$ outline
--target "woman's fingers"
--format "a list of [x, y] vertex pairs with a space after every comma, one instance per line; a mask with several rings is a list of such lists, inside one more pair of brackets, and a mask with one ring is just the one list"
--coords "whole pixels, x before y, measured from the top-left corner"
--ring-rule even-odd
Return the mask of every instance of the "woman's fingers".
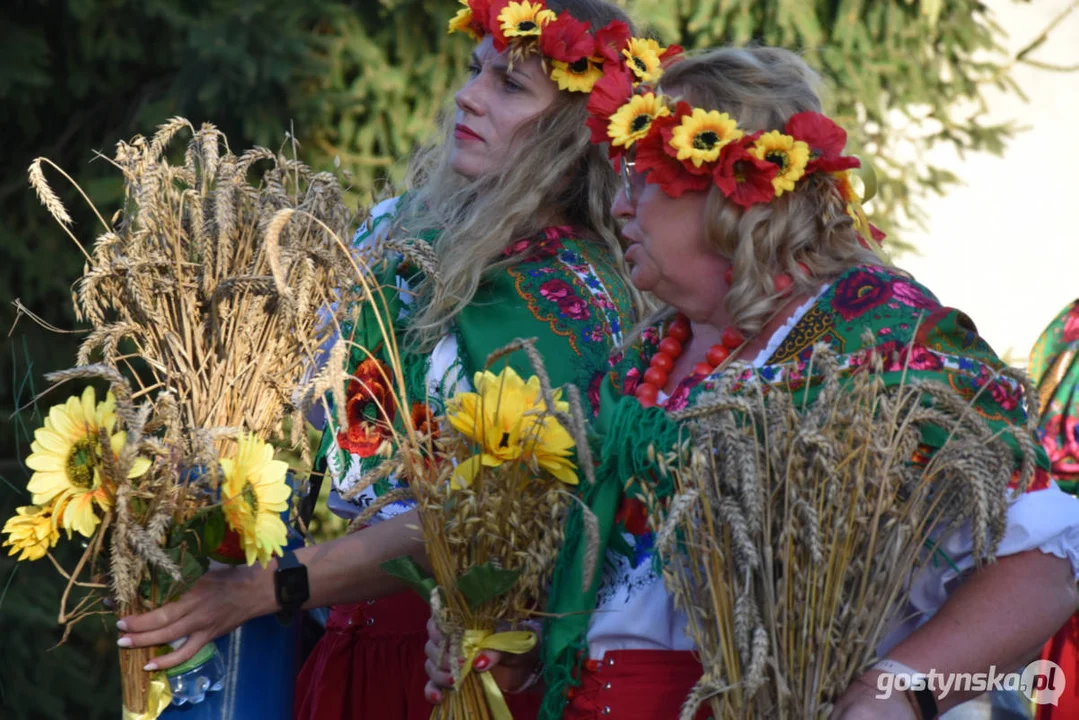
[[[186, 595], [176, 601], [146, 613], [127, 616], [117, 622], [117, 627], [121, 632], [142, 633], [156, 631], [171, 625], [187, 615], [193, 604], [185, 601]], [[169, 638], [163, 642], [168, 642], [178, 639], [182, 634]]]
[[443, 668], [439, 667], [437, 663], [429, 658], [425, 662], [425, 670], [431, 683], [437, 688], [448, 688], [453, 686], [453, 679], [450, 673]]
[[430, 680], [425, 686], [425, 698], [432, 704], [439, 704], [442, 699], [442, 693]]
[[489, 650], [479, 652], [473, 662], [473, 669], [479, 672], [484, 672], [488, 671], [493, 667], [501, 663], [503, 657], [501, 652]]
[[144, 668], [148, 671], [159, 670], [166, 670], [186, 662], [196, 655], [203, 646], [213, 639], [206, 633], [194, 633], [176, 650], [164, 655], [155, 658]]

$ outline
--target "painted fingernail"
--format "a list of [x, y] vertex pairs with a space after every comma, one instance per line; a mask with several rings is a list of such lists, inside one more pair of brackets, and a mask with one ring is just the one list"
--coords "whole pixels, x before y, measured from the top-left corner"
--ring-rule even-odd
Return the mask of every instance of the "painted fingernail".
[[124, 620], [119, 620], [116, 624], [117, 629], [124, 632], [128, 631], [129, 628]]
[[449, 686], [454, 686], [455, 682], [453, 677], [450, 677], [448, 681]]
[[440, 703], [442, 699], [441, 693], [436, 690], [432, 690], [427, 694], [427, 698], [430, 703], [436, 704]]
[[473, 668], [478, 671], [483, 671], [487, 669], [490, 665], [490, 659], [484, 655], [480, 655], [474, 660], [473, 664]]
[[144, 667], [144, 671], [149, 672], [156, 671], [158, 668], [157, 664], [153, 662], [149, 662]]
[[117, 646], [124, 648], [128, 648], [132, 647], [132, 642], [130, 637], [125, 636], [118, 638], [117, 642]]

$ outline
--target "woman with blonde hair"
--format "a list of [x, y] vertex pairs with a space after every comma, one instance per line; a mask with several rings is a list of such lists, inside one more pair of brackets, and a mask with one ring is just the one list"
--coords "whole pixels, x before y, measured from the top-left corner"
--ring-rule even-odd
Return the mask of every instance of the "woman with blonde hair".
[[[847, 134], [822, 114], [813, 73], [796, 54], [773, 48], [724, 48], [671, 63], [658, 86], [638, 85], [623, 71], [611, 70], [593, 91], [590, 126], [624, 172], [624, 185], [611, 210], [620, 220], [633, 284], [671, 306], [646, 329], [601, 389], [599, 429], [603, 437], [597, 481], [583, 496], [598, 523], [607, 563], [591, 577], [580, 516], [572, 517], [547, 606], [552, 618], [542, 640], [547, 690], [541, 718], [674, 718], [701, 672], [686, 625], [653, 562], [653, 536], [642, 499], [661, 502], [674, 491], [657, 470], [655, 458], [678, 445], [679, 427], [667, 414], [691, 407], [721, 379], [735, 358], [756, 368], [743, 382], [810, 388], [816, 381], [810, 359], [815, 344], [830, 345], [843, 372], [869, 372], [871, 356], [881, 357], [886, 386], [917, 379], [943, 382], [965, 395], [994, 431], [1025, 427], [1022, 387], [999, 375], [1003, 365], [962, 312], [942, 306], [928, 290], [880, 257], [850, 180], [858, 159], [843, 154]], [[923, 719], [967, 698], [968, 694], [897, 693], [880, 700], [875, 677], [882, 672], [976, 672], [1022, 665], [1077, 605], [1075, 582], [1079, 560], [1078, 502], [1050, 483], [1043, 464], [1027, 492], [1010, 505], [998, 562], [971, 573], [974, 559], [970, 538], [958, 533], [940, 540], [951, 562], [922, 568], [911, 587], [909, 616], [890, 630], [878, 651], [885, 665], [867, 670], [835, 703], [834, 718]], [[429, 676], [436, 687], [447, 681], [436, 636], [427, 645]], [[1016, 447], [1015, 471], [1018, 476], [1022, 454]]]
[[[344, 428], [329, 420], [319, 455], [333, 484], [330, 509], [350, 518], [375, 503], [382, 507], [358, 533], [288, 554], [269, 569], [241, 568], [207, 574], [183, 599], [151, 613], [121, 621], [122, 641], [130, 646], [155, 645], [190, 635], [187, 645], [154, 661], [162, 669], [185, 661], [199, 646], [252, 617], [280, 610], [333, 605], [325, 634], [300, 674], [295, 709], [297, 718], [426, 718], [431, 713], [423, 694], [422, 658], [428, 605], [378, 568], [382, 561], [406, 554], [422, 560], [423, 549], [409, 501], [401, 498], [399, 479], [384, 478], [372, 484], [367, 477], [393, 449], [389, 420], [408, 412], [418, 425], [441, 413], [443, 399], [464, 388], [491, 352], [520, 337], [533, 337], [554, 385], [572, 383], [593, 401], [609, 368], [608, 357], [633, 319], [634, 292], [625, 282], [616, 224], [608, 213], [619, 179], [584, 127], [588, 93], [606, 63], [615, 62], [630, 46], [630, 28], [624, 13], [604, 0], [551, 0], [527, 3], [504, 0], [470, 0], [449, 26], [476, 39], [467, 83], [456, 93], [456, 112], [444, 125], [442, 139], [413, 158], [406, 194], [377, 205], [355, 240], [361, 251], [377, 258], [394, 249], [393, 262], [380, 268], [398, 289], [388, 314], [403, 342], [402, 367], [408, 398], [430, 402], [397, 409], [387, 386], [390, 368], [372, 307], [363, 307], [358, 321], [342, 330], [351, 341]], [[283, 603], [281, 571], [296, 576], [295, 567], [305, 567], [306, 587], [285, 587]], [[534, 701], [520, 695], [510, 697], [522, 719], [534, 713]], [[534, 372], [519, 352], [507, 360], [524, 377]], [[652, 42], [642, 62], [657, 68], [663, 50]]]

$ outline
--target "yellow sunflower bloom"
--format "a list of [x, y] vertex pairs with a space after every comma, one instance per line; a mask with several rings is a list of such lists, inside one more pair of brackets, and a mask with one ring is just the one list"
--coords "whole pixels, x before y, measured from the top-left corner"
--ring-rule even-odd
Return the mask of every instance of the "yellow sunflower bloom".
[[[96, 403], [94, 388], [88, 386], [80, 397], [71, 397], [63, 404], [51, 408], [43, 426], [37, 430], [26, 465], [34, 471], [27, 486], [35, 505], [55, 504], [54, 520], [70, 533], [75, 530], [86, 537], [91, 536], [100, 519], [94, 506], [105, 512], [112, 507], [114, 490], [111, 480], [103, 476], [103, 450], [100, 439], [102, 430], [110, 437], [110, 450], [117, 458], [126, 441], [126, 432], [112, 433], [116, 423], [114, 398], [110, 392], [102, 403]], [[128, 473], [128, 477], [138, 477], [147, 471], [151, 463], [147, 458], [138, 458]]]
[[452, 34], [456, 32], [463, 32], [469, 35], [475, 41], [479, 41], [480, 37], [472, 28], [473, 13], [466, 0], [462, 0], [461, 3], [465, 7], [458, 10], [456, 14], [450, 21], [448, 25], [448, 34]]
[[627, 65], [634, 74], [639, 82], [653, 83], [658, 80], [662, 72], [660, 56], [665, 50], [656, 40], [641, 38], [631, 38], [627, 46], [622, 52], [626, 59]]
[[670, 145], [677, 150], [677, 159], [681, 161], [688, 159], [698, 168], [705, 162], [713, 162], [718, 158], [721, 151], [727, 144], [739, 140], [744, 134], [737, 126], [737, 122], [725, 113], [694, 108], [692, 114], [683, 116], [681, 124], [673, 129]]
[[651, 128], [652, 123], [656, 118], [669, 115], [670, 111], [663, 101], [652, 93], [633, 96], [630, 101], [621, 107], [611, 116], [608, 127], [608, 135], [613, 146], [628, 148], [646, 136]]
[[748, 152], [756, 158], [774, 163], [780, 169], [772, 181], [776, 197], [781, 196], [786, 191], [793, 191], [796, 182], [804, 176], [806, 167], [810, 157], [810, 149], [807, 143], [795, 139], [778, 131], [771, 131], [761, 135]]
[[534, 3], [525, 0], [521, 2], [510, 2], [497, 17], [502, 31], [507, 38], [520, 37], [539, 36], [544, 26], [557, 18], [556, 14], [550, 10], [544, 8], [542, 4]]
[[0, 547], [10, 546], [9, 555], [20, 554], [16, 561], [28, 560], [32, 561], [44, 557], [48, 550], [56, 545], [59, 539], [59, 532], [52, 517], [52, 506], [42, 507], [34, 505], [16, 508], [16, 515], [8, 519], [1, 532], [10, 534], [8, 538]]
[[603, 70], [601, 65], [588, 58], [584, 58], [573, 63], [568, 63], [561, 61], [551, 60], [552, 70], [550, 74], [551, 79], [557, 83], [560, 90], [589, 93], [597, 81], [603, 77]]
[[287, 541], [287, 529], [279, 514], [287, 510], [291, 489], [286, 482], [288, 463], [274, 459], [273, 447], [253, 436], [245, 435], [238, 442], [235, 457], [220, 460], [224, 480], [221, 489], [224, 514], [229, 527], [237, 533], [245, 553], [247, 565], [251, 565], [257, 560], [264, 568], [274, 554], [280, 555]]
[[[575, 465], [568, 459], [574, 446], [573, 439], [555, 418], [548, 414], [538, 378], [533, 376], [526, 382], [509, 366], [497, 375], [488, 371], [476, 373], [474, 380], [476, 392], [460, 393], [450, 400], [447, 419], [457, 431], [480, 446], [481, 452], [463, 462], [455, 469], [453, 483], [455, 487], [468, 487], [483, 467], [497, 467], [507, 462], [521, 461], [535, 468], [542, 468], [563, 482], [577, 484]], [[557, 411], [568, 412], [568, 403], [561, 400], [561, 391], [555, 391], [552, 397]]]

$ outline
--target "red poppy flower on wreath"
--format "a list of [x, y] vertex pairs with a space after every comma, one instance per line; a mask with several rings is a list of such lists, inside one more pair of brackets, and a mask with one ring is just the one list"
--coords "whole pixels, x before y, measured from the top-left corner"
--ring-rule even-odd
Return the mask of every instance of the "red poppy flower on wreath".
[[490, 14], [491, 4], [491, 0], [469, 0], [468, 5], [472, 12], [472, 17], [470, 25], [474, 33], [481, 38], [489, 33], [492, 24]]
[[540, 53], [551, 60], [569, 63], [574, 63], [592, 56], [595, 52], [595, 39], [589, 31], [590, 26], [588, 22], [579, 21], [570, 15], [566, 10], [558, 18], [545, 26], [539, 40]]
[[824, 115], [814, 112], [801, 112], [790, 117], [785, 126], [785, 133], [807, 143], [810, 148], [810, 159], [804, 171], [807, 175], [817, 171], [834, 172], [861, 167], [861, 162], [855, 157], [842, 155], [847, 139], [846, 131]]
[[[622, 51], [631, 37], [630, 27], [624, 22], [620, 21], [613, 21], [595, 33], [595, 54], [611, 64], [618, 64], [620, 60]], [[628, 99], [628, 94], [621, 98], [620, 105]]]
[[659, 185], [668, 196], [677, 198], [687, 191], [705, 191], [712, 185], [711, 176], [690, 174], [676, 158], [667, 152], [668, 142], [665, 137], [669, 138], [671, 129], [681, 121], [675, 116], [666, 116], [654, 119], [652, 124], [653, 130], [645, 137], [636, 143], [635, 168], [637, 173], [647, 173], [645, 182]]
[[678, 45], [669, 45], [666, 49], [659, 57], [661, 63], [665, 66], [667, 62], [683, 54], [685, 49]]
[[[587, 111], [589, 115], [586, 124], [592, 131], [591, 143], [596, 144], [609, 143], [608, 129], [611, 116], [619, 110], [633, 95], [633, 86], [630, 72], [623, 67], [605, 72], [602, 78], [596, 82], [589, 97]], [[608, 151], [611, 159], [619, 155], [625, 150], [611, 146]]]
[[486, 4], [487, 8], [485, 25], [487, 33], [491, 35], [495, 51], [500, 53], [505, 51], [509, 45], [509, 41], [502, 28], [502, 24], [498, 17], [508, 6], [512, 0], [481, 0], [480, 4]]
[[[769, 202], [775, 195], [773, 180], [779, 169], [777, 165], [766, 160], [759, 159], [750, 154], [744, 145], [739, 143], [733, 143], [725, 147], [713, 175], [714, 181], [726, 198], [743, 208], [747, 208], [755, 204]], [[752, 143], [752, 135], [747, 140]]]
[[345, 405], [348, 427], [338, 432], [337, 441], [342, 450], [363, 457], [372, 457], [392, 435], [391, 426], [396, 414], [396, 406], [389, 382], [391, 376], [388, 367], [376, 359], [368, 358], [356, 368], [347, 388]]

